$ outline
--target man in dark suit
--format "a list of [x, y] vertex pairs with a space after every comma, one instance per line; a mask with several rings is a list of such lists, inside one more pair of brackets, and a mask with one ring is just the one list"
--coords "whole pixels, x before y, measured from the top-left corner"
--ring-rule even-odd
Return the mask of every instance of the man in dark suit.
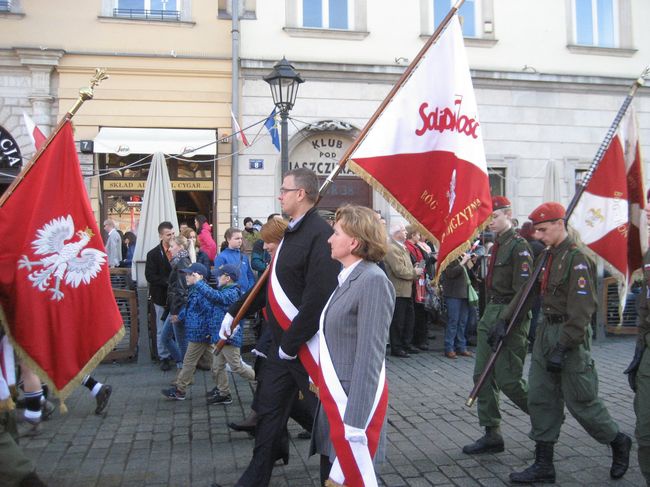
[[159, 224], [158, 229], [160, 240], [160, 244], [149, 251], [146, 258], [145, 275], [146, 279], [149, 284], [149, 298], [154, 305], [156, 316], [157, 344], [158, 356], [161, 361], [161, 369], [165, 371], [171, 369], [171, 355], [162, 342], [162, 330], [165, 322], [161, 320], [164, 313], [167, 300], [167, 292], [169, 276], [171, 269], [170, 261], [169, 244], [174, 235], [173, 225], [169, 221], [165, 221]]
[[[332, 232], [331, 227], [319, 216], [314, 207], [318, 196], [318, 181], [314, 172], [303, 168], [298, 168], [287, 173], [283, 180], [279, 198], [283, 212], [292, 219], [276, 255], [276, 262], [267, 286], [267, 314], [272, 336], [272, 342], [260, 383], [257, 424], [253, 457], [248, 467], [236, 485], [240, 487], [263, 487], [269, 484], [277, 451], [281, 449], [281, 442], [286, 440], [286, 425], [292, 405], [300, 389], [308, 402], [313, 415], [317, 404], [315, 396], [309, 391], [308, 375], [298, 356], [299, 349], [317, 333], [321, 311], [336, 285], [340, 265], [330, 257], [330, 248], [327, 241]], [[273, 285], [274, 280], [289, 303], [280, 312], [269, 303], [280, 301]], [[222, 333], [230, 334], [228, 314], [222, 326]], [[287, 328], [286, 313], [294, 314], [287, 309], [292, 307], [295, 313]]]

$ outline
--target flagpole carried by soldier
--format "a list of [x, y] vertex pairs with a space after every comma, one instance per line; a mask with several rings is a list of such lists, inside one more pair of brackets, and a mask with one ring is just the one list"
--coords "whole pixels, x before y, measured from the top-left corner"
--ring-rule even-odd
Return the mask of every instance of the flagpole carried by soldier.
[[[487, 303], [484, 313], [478, 325], [476, 359], [474, 370], [474, 381], [478, 380], [489, 358], [496, 336], [502, 335], [507, 324], [501, 317], [501, 313], [511, 301], [519, 289], [523, 287], [530, 276], [532, 265], [532, 252], [526, 240], [519, 236], [513, 228], [511, 202], [504, 196], [494, 196], [492, 200], [493, 213], [489, 227], [495, 234], [495, 242], [491, 250], [486, 279]], [[501, 415], [499, 409], [499, 392], [503, 391], [522, 411], [528, 413], [527, 395], [528, 391], [527, 383], [522, 377], [527, 348], [527, 337], [531, 317], [527, 314], [520, 325], [505, 339], [502, 352], [498, 359], [489, 379], [478, 395], [478, 410], [479, 424], [485, 428], [485, 435], [473, 443], [462, 447], [465, 454], [495, 453], [504, 451], [504, 442], [500, 431]]]

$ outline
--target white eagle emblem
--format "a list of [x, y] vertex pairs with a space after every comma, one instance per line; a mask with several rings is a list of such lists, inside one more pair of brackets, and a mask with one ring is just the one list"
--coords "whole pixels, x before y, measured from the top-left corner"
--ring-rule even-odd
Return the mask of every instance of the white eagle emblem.
[[456, 195], [455, 191], [456, 185], [456, 170], [454, 169], [451, 177], [449, 191], [448, 190], [447, 195], [449, 202], [449, 214], [451, 213], [455, 202]]
[[[84, 249], [94, 234], [89, 228], [75, 233], [73, 218], [69, 216], [56, 218], [47, 223], [36, 232], [36, 239], [31, 243], [36, 255], [45, 255], [41, 260], [30, 261], [25, 254], [18, 260], [18, 269], [26, 268], [30, 273], [27, 278], [41, 291], [49, 290], [52, 294], [51, 300], [59, 301], [63, 299], [64, 294], [60, 289], [62, 281], [74, 288], [78, 287], [82, 282], [87, 284], [97, 276], [106, 260], [107, 255], [103, 252], [93, 248]], [[65, 243], [76, 235], [80, 239], [74, 242]], [[41, 269], [31, 271], [34, 266], [41, 266]], [[55, 278], [53, 288], [51, 278]]]

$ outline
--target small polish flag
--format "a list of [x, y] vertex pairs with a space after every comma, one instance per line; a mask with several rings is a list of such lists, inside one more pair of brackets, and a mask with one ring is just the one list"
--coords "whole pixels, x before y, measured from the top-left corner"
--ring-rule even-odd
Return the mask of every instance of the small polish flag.
[[36, 125], [34, 121], [23, 111], [23, 116], [25, 124], [27, 128], [28, 133], [36, 149], [39, 150], [47, 138], [43, 133]]
[[250, 146], [244, 132], [241, 129], [232, 111], [231, 110], [231, 115], [233, 122], [233, 127], [237, 137], [237, 139], [246, 147]]

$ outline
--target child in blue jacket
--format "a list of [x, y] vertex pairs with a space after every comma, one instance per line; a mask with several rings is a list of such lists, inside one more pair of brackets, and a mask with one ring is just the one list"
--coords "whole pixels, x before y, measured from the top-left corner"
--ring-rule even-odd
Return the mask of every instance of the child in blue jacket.
[[[162, 394], [169, 399], [178, 400], [184, 400], [186, 396], [186, 391], [192, 380], [198, 361], [206, 350], [211, 350], [214, 343], [218, 341], [220, 324], [229, 306], [238, 300], [241, 296], [241, 290], [232, 276], [233, 270], [225, 267], [220, 272], [218, 289], [212, 289], [206, 282], [209, 277], [209, 271], [203, 264], [195, 263], [189, 267], [180, 271], [186, 274], [186, 279], [188, 286], [188, 295], [187, 302], [179, 314], [179, 320], [184, 322], [188, 348], [183, 361], [183, 366], [176, 380], [176, 386], [169, 389], [163, 389]], [[212, 370], [213, 377], [217, 385], [223, 380], [217, 366], [217, 361], [213, 359]], [[240, 374], [250, 380], [254, 380], [255, 375], [251, 367], [249, 371]]]

